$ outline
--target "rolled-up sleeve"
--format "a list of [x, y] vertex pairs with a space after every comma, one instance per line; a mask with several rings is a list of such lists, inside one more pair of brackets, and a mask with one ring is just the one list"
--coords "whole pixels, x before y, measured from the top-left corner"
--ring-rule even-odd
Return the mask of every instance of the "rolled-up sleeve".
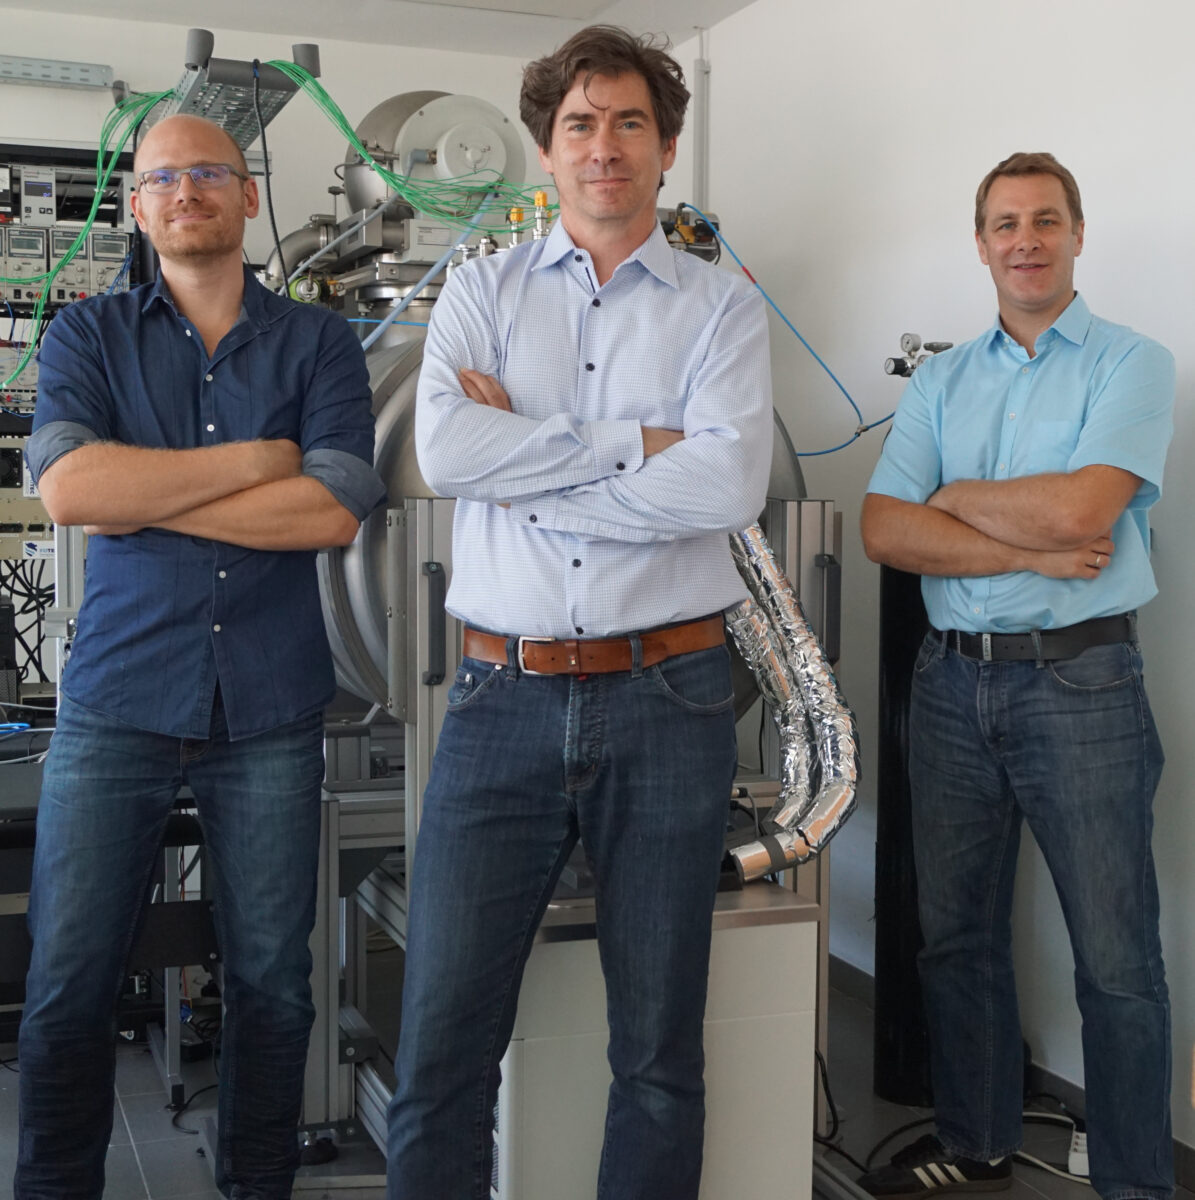
[[61, 420], [42, 425], [29, 437], [26, 447], [26, 461], [35, 485], [46, 469], [66, 454], [82, 445], [102, 440], [90, 427], [73, 421]]
[[302, 473], [320, 481], [360, 522], [386, 498], [386, 488], [375, 470], [356, 455], [329, 448], [310, 450], [302, 456]]
[[47, 328], [38, 358], [39, 371], [37, 400], [32, 431], [26, 450], [28, 465], [35, 482], [58, 459], [82, 445], [112, 438], [114, 434], [112, 394], [99, 350], [99, 335], [90, 306], [71, 306], [60, 312]]
[[372, 413], [372, 393], [363, 350], [346, 322], [336, 314], [329, 314], [321, 330], [317, 364], [305, 398], [301, 431], [302, 473], [317, 479], [360, 521], [386, 499], [386, 486], [373, 466], [374, 446], [374, 419]]

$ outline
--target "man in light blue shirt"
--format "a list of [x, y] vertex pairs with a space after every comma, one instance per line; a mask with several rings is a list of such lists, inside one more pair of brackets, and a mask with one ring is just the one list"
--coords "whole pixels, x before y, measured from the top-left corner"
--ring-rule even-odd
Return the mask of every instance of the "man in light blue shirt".
[[612, 1085], [597, 1192], [619, 1200], [696, 1200], [701, 1173], [704, 1109], [702, 1034], [712, 914], [736, 757], [732, 692], [721, 612], [747, 595], [730, 556], [727, 534], [754, 522], [764, 502], [771, 454], [771, 402], [766, 324], [761, 299], [746, 280], [669, 248], [655, 215], [662, 172], [671, 166], [688, 96], [679, 66], [650, 40], [595, 26], [526, 69], [520, 107], [560, 197], [560, 219], [548, 237], [456, 269], [434, 310], [418, 392], [416, 438], [420, 467], [433, 490], [458, 497], [448, 609], [466, 623], [463, 652], [425, 797], [413, 870], [396, 1094], [391, 1108], [388, 1183], [391, 1200], [478, 1200], [489, 1196], [498, 1065], [511, 1035], [520, 981], [537, 925], [579, 836], [595, 878], [598, 940], [607, 987]]
[[919, 574], [932, 629], [915, 665], [910, 716], [910, 770], [920, 915], [925, 941], [920, 966], [929, 1027], [937, 1135], [923, 1138], [859, 1182], [885, 1200], [940, 1191], [991, 1190], [1011, 1183], [1011, 1157], [1021, 1143], [1022, 1055], [1010, 943], [1012, 891], [1021, 819], [1026, 818], [1053, 875], [1074, 949], [1077, 998], [1082, 1015], [1091, 1182], [1105, 1200], [1172, 1195], [1169, 1004], [1158, 932], [1158, 898], [1151, 851], [1152, 802], [1164, 758], [1144, 689], [1134, 611], [1157, 592], [1149, 560], [1148, 511], [1160, 494], [1175, 388], [1174, 360], [1164, 348], [1131, 330], [1093, 317], [1072, 284], [1085, 233], [1078, 190], [1072, 175], [1049, 154], [1016, 154], [989, 172], [976, 197], [976, 242], [996, 285], [1000, 318], [983, 336], [925, 362], [910, 380], [864, 502], [862, 526], [866, 551], [873, 560]]

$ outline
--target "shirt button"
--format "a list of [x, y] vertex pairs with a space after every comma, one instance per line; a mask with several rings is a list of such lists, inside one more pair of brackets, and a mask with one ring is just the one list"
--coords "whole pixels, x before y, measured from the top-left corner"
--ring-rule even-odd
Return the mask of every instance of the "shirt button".
[[575, 568], [579, 568], [582, 564], [581, 559], [572, 559], [572, 566]]
[[1024, 365], [1021, 369], [1021, 373], [1028, 373], [1029, 371], [1029, 367]]
[[185, 332], [187, 337], [191, 337], [192, 333], [190, 329], [186, 329]]
[[209, 432], [214, 432], [215, 428], [214, 424], [208, 424], [205, 429]]
[[1015, 419], [1016, 414], [1014, 413], [1009, 413], [1009, 419], [1011, 420]]
[[586, 363], [585, 366], [586, 370], [591, 372], [595, 370], [595, 364], [591, 363]]
[[1005, 470], [1006, 468], [1006, 464], [1002, 463], [998, 465], [1000, 470]]
[[537, 517], [534, 513], [529, 516], [529, 520], [532, 524], [537, 522]]
[[217, 633], [221, 631], [221, 625], [217, 623], [213, 625], [213, 631]]
[[621, 462], [616, 462], [616, 469], [621, 471], [625, 469], [625, 463]]
[[218, 573], [218, 578], [222, 579], [226, 578], [226, 571], [220, 570]]
[[980, 613], [980, 609], [977, 605], [973, 610], [975, 614], [979, 614]]
[[576, 633], [580, 635], [584, 633], [584, 629], [580, 626], [576, 626], [575, 629]]
[[601, 306], [601, 300], [597, 298], [592, 300], [592, 306], [596, 308]]
[[208, 373], [205, 377], [205, 381], [209, 382], [213, 381], [213, 375]]
[[580, 254], [575, 254], [574, 259], [577, 263], [581, 263], [583, 260], [583, 256]]

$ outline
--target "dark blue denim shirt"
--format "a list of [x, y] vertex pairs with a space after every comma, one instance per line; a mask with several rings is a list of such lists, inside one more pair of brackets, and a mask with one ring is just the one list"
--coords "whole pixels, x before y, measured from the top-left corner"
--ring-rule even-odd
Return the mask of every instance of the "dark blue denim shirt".
[[[303, 473], [317, 478], [360, 520], [384, 499], [385, 489], [372, 466], [374, 443], [371, 392], [363, 353], [348, 324], [336, 314], [271, 294], [246, 270], [242, 316], [209, 358], [198, 330], [177, 311], [162, 278], [127, 293], [90, 299], [65, 308], [47, 328], [40, 355], [38, 402], [27, 456], [35, 479], [59, 457], [89, 442], [102, 440], [152, 448], [185, 449], [251, 439], [292, 439], [303, 450]], [[134, 535], [89, 538], [83, 603], [61, 690], [76, 702], [138, 728], [178, 737], [207, 737], [218, 683], [233, 739], [259, 734], [320, 710], [334, 695], [334, 672], [321, 610], [313, 551], [261, 551], [148, 527]]]

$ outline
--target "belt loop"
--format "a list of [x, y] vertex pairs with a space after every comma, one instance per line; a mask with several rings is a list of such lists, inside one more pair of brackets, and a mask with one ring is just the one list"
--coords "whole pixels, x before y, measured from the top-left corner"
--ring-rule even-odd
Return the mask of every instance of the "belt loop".
[[636, 679], [643, 675], [643, 651], [641, 638], [638, 633], [633, 632], [628, 635], [631, 649], [631, 678]]
[[1034, 646], [1036, 657], [1036, 668], [1040, 670], [1045, 666], [1042, 647], [1041, 629], [1031, 629], [1030, 634]]
[[1125, 615], [1127, 618], [1129, 626], [1129, 641], [1134, 647], [1138, 647], [1137, 618], [1138, 615], [1136, 610], [1129, 610]]
[[936, 657], [941, 660], [945, 658], [949, 646], [950, 634], [950, 630], [939, 631], [935, 629], [930, 631], [938, 637], [938, 646], [935, 652]]
[[519, 661], [519, 637], [507, 637], [506, 642], [507, 668], [511, 671], [513, 678], [517, 678], [520, 674]]

